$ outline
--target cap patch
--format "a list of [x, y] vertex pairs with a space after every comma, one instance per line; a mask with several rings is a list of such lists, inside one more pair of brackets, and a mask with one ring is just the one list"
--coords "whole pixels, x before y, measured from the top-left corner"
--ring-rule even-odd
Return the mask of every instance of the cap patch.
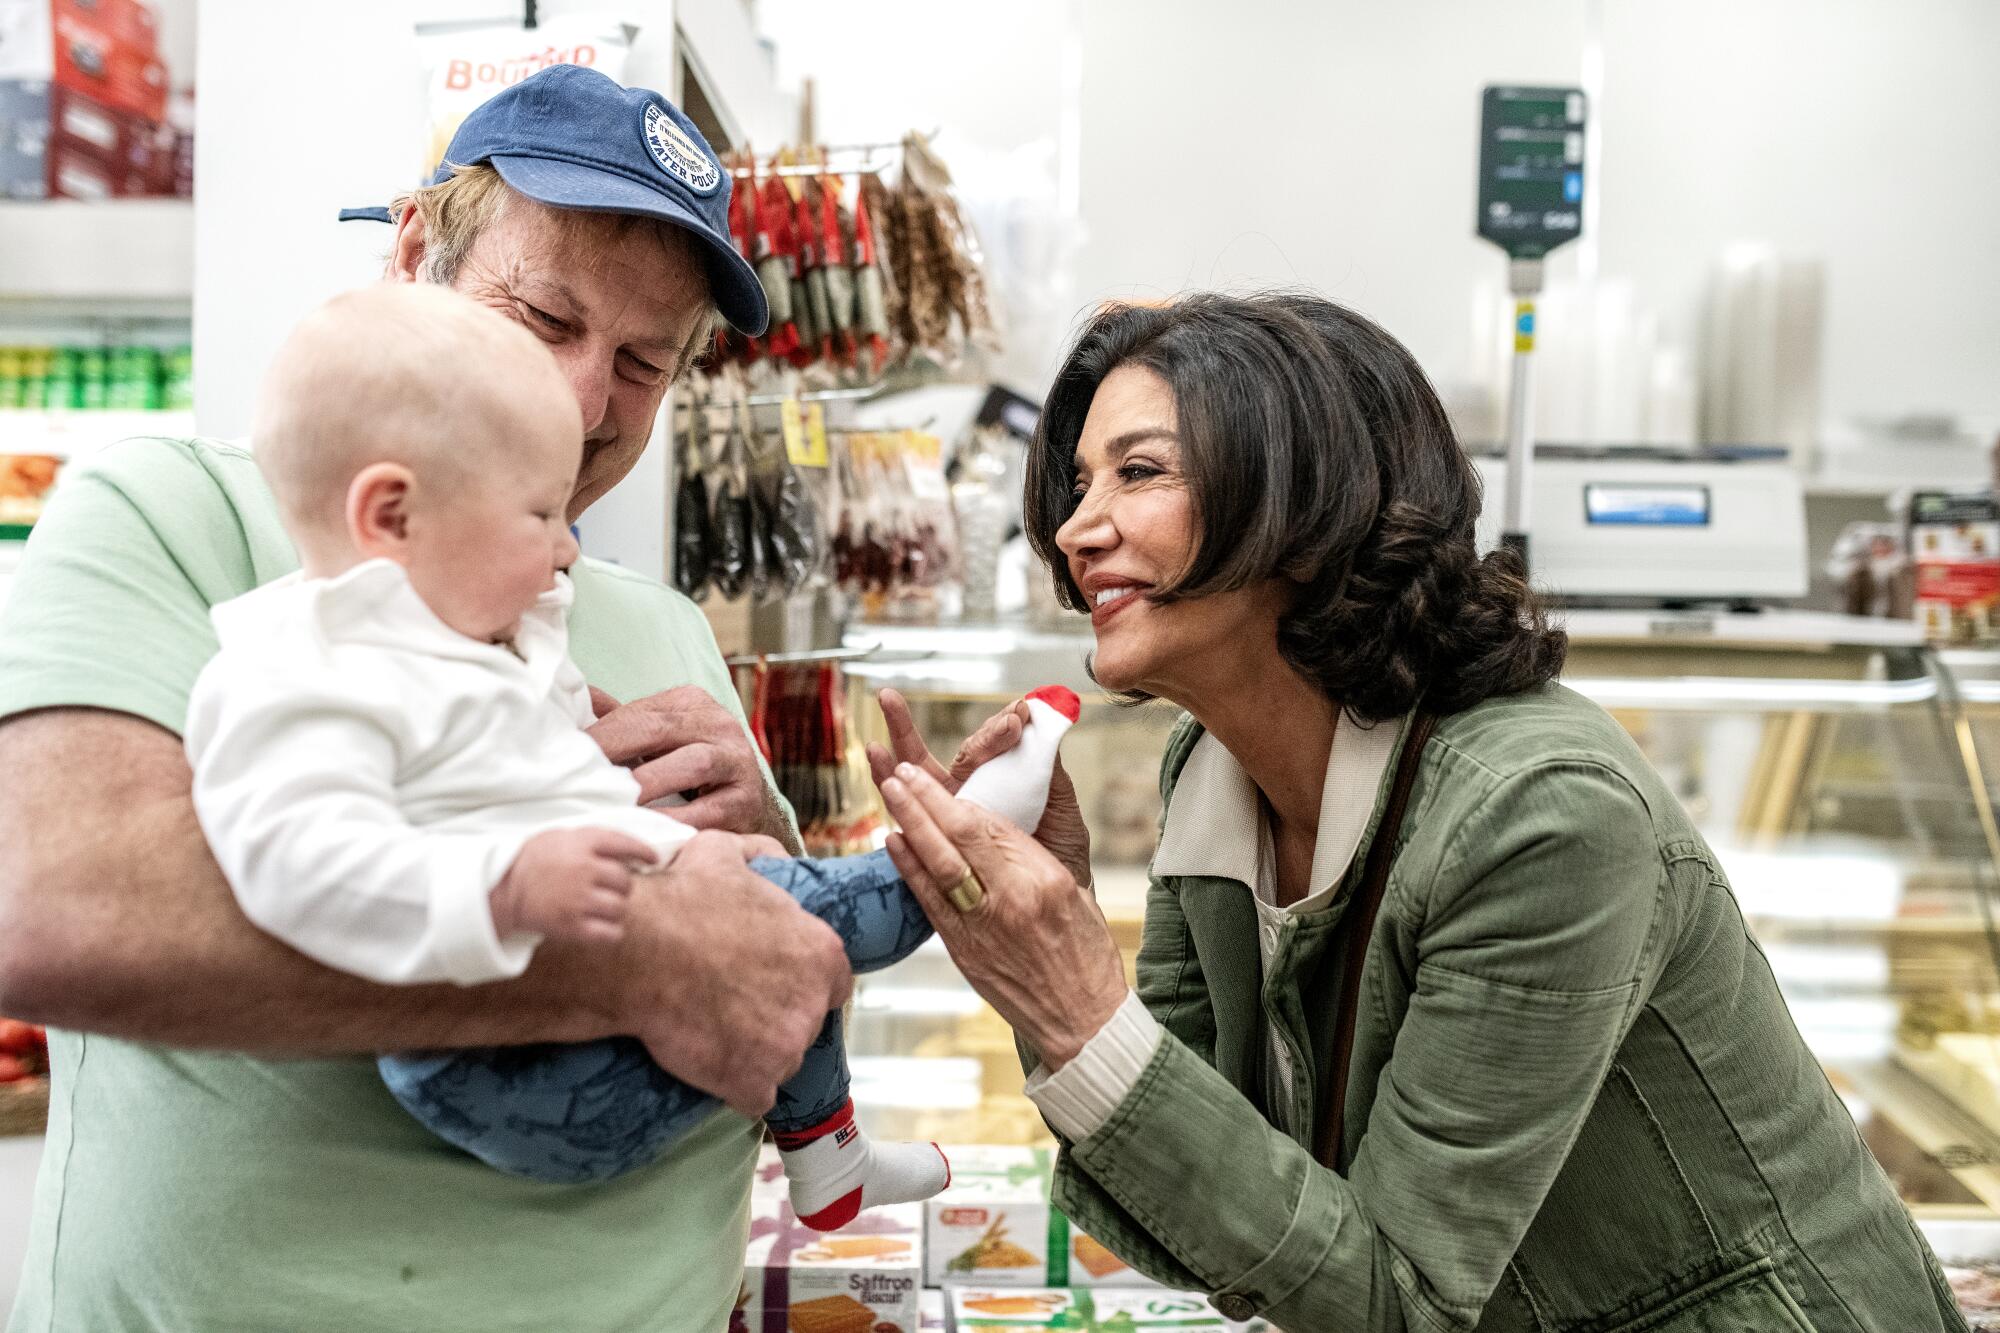
[[696, 194], [703, 196], [712, 195], [722, 182], [721, 170], [716, 160], [654, 103], [647, 104], [644, 117], [642, 138], [650, 154], [663, 170]]

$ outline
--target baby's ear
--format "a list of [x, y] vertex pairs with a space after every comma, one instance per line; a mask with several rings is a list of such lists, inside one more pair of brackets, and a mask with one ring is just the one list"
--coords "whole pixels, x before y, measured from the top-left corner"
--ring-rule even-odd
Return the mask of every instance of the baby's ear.
[[401, 552], [409, 539], [409, 513], [413, 475], [407, 467], [399, 463], [382, 462], [369, 465], [356, 475], [348, 489], [346, 512], [348, 535], [363, 557], [393, 556]]

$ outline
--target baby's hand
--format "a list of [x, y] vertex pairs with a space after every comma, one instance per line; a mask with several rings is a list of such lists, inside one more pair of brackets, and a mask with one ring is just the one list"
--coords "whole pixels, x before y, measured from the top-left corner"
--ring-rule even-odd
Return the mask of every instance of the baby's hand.
[[611, 941], [621, 939], [633, 875], [656, 860], [652, 847], [634, 837], [608, 829], [578, 828], [544, 832], [528, 839], [490, 898], [496, 931], [501, 936], [530, 931], [548, 938]]

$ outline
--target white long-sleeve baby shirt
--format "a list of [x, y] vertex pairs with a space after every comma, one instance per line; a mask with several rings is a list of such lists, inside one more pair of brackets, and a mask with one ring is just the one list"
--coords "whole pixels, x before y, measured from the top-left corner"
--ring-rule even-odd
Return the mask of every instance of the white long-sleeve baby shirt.
[[208, 840], [245, 913], [262, 928], [323, 963], [376, 981], [476, 983], [519, 975], [539, 937], [497, 935], [488, 897], [530, 836], [558, 827], [605, 827], [638, 837], [666, 861], [694, 832], [670, 816], [640, 805], [637, 779], [610, 761], [582, 729], [593, 720], [586, 682], [568, 655], [566, 618], [573, 592], [565, 575], [524, 619], [510, 644], [483, 643], [450, 629], [418, 596], [399, 564], [374, 559], [332, 579], [289, 577], [212, 608], [221, 649], [193, 686], [185, 734], [197, 813]]

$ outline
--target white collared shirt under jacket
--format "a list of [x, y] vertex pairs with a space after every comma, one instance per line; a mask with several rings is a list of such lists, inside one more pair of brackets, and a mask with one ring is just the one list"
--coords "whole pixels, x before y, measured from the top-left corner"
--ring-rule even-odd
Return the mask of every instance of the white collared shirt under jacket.
[[[1214, 735], [1205, 733], [1190, 751], [1166, 814], [1161, 840], [1149, 872], [1154, 876], [1204, 876], [1233, 880], [1247, 887], [1255, 902], [1260, 955], [1267, 970], [1292, 919], [1327, 907], [1350, 867], [1368, 823], [1381, 780], [1395, 756], [1400, 728], [1387, 722], [1366, 729], [1341, 720], [1328, 757], [1307, 896], [1287, 907], [1279, 907], [1275, 848], [1265, 802], [1248, 774]], [[1026, 1091], [1054, 1128], [1076, 1141], [1089, 1137], [1129, 1094], [1152, 1057], [1163, 1031], [1134, 993], [1129, 993], [1118, 1011], [1065, 1067], [1053, 1073], [1041, 1068], [1028, 1080]], [[1290, 1051], [1275, 1031], [1270, 1035], [1265, 1066], [1268, 1105], [1289, 1108], [1295, 1072]]]
[[510, 645], [480, 642], [450, 628], [420, 599], [400, 565], [378, 558], [327, 580], [293, 575], [212, 608], [221, 650], [200, 675], [190, 699], [185, 738], [201, 826], [244, 911], [257, 925], [322, 963], [380, 982], [471, 984], [520, 975], [539, 937], [496, 935], [489, 896], [530, 836], [559, 827], [604, 827], [638, 837], [665, 861], [694, 831], [665, 813], [640, 806], [637, 779], [611, 762], [583, 730], [593, 719], [587, 684], [568, 654], [567, 615], [573, 591], [565, 575], [522, 621]]

